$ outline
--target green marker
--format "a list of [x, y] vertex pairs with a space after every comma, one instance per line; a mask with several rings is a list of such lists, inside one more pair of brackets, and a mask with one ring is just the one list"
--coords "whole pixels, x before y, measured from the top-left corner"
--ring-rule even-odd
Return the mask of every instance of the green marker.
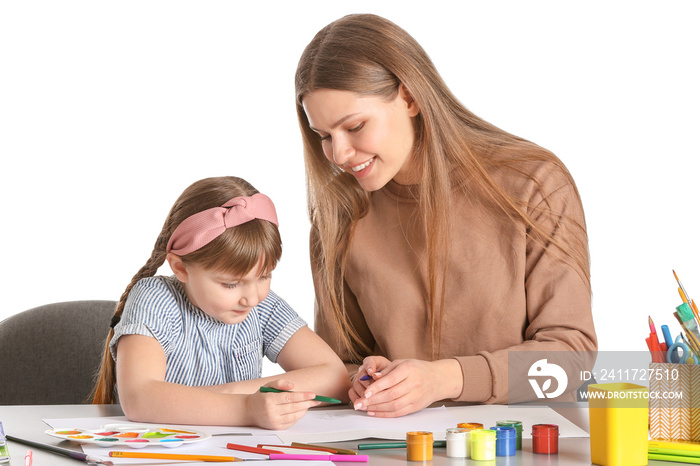
[[[406, 448], [407, 446], [406, 442], [399, 441], [397, 442], [388, 442], [365, 444], [358, 444], [358, 450], [388, 449], [402, 448]], [[446, 447], [446, 441], [437, 440], [433, 442], [433, 447], [438, 448], [442, 448]]]
[[[343, 402], [333, 398], [322, 396], [317, 396], [313, 399], [316, 401], [327, 402], [325, 403], [339, 404]], [[278, 393], [283, 392], [290, 392], [290, 390], [281, 390], [269, 387], [264, 386], [260, 388], [260, 392]]]

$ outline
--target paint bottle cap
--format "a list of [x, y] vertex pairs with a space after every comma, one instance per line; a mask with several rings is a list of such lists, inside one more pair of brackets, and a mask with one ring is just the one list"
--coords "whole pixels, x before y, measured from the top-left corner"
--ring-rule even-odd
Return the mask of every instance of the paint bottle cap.
[[469, 431], [468, 429], [464, 428], [449, 428], [447, 429], [446, 430], [446, 436], [447, 438], [452, 437], [464, 437]]
[[500, 420], [495, 424], [498, 426], [507, 426], [522, 430], [522, 423], [521, 421], [513, 420]]
[[483, 425], [482, 423], [470, 422], [466, 422], [464, 423], [458, 423], [457, 427], [459, 428], [463, 428], [468, 430], [472, 430], [483, 429]]
[[559, 436], [558, 425], [550, 424], [536, 424], [532, 426], [532, 436]]

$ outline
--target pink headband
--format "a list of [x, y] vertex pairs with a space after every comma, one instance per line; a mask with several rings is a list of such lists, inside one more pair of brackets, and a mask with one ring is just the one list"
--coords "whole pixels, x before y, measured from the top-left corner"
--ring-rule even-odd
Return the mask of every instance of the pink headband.
[[278, 226], [276, 211], [274, 205], [269, 197], [260, 193], [247, 197], [235, 197], [219, 207], [208, 209], [190, 216], [180, 223], [171, 236], [167, 246], [166, 251], [182, 256], [195, 251], [206, 245], [219, 236], [227, 229], [257, 219], [266, 220]]

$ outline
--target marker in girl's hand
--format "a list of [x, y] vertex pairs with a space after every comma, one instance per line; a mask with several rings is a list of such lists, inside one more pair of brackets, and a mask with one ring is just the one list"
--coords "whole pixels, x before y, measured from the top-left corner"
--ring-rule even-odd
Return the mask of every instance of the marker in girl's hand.
[[[335, 404], [339, 404], [343, 401], [336, 399], [332, 398], [323, 396], [317, 396], [312, 400], [328, 403]], [[269, 387], [264, 386], [260, 387], [260, 392], [280, 393], [281, 392], [290, 392], [290, 390], [282, 390]]]

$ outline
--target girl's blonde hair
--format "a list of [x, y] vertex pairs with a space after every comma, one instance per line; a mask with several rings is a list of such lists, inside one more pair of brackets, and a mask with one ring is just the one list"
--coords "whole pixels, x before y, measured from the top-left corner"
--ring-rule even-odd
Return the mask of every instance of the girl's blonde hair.
[[320, 30], [305, 49], [299, 61], [295, 77], [296, 107], [304, 145], [309, 215], [318, 240], [311, 244], [312, 260], [317, 262], [324, 290], [319, 290], [330, 305], [343, 344], [356, 363], [371, 351], [361, 340], [344, 312], [344, 276], [348, 249], [356, 222], [366, 214], [370, 197], [353, 178], [325, 157], [319, 136], [311, 129], [303, 105], [304, 97], [317, 89], [340, 90], [390, 100], [396, 97], [400, 84], [404, 85], [421, 112], [413, 119], [416, 135], [412, 157], [421, 167], [419, 206], [426, 239], [428, 286], [428, 308], [434, 358], [439, 353], [440, 339], [439, 323], [444, 305], [441, 298], [444, 294], [447, 252], [449, 248], [449, 216], [452, 191], [456, 185], [469, 195], [477, 197], [516, 223], [525, 225], [531, 237], [543, 243], [547, 240], [562, 252], [562, 259], [573, 264], [590, 290], [590, 280], [585, 225], [574, 222], [582, 231], [584, 240], [568, 245], [546, 237], [546, 232], [527, 212], [526, 206], [497, 185], [489, 173], [498, 166], [514, 166], [514, 162], [531, 161], [546, 161], [556, 164], [575, 187], [573, 180], [559, 159], [541, 147], [506, 132], [479, 118], [464, 107], [446, 86], [426, 52], [408, 33], [390, 21], [376, 15], [358, 14], [343, 17]]
[[[110, 342], [115, 333], [113, 328], [121, 317], [129, 293], [136, 283], [143, 278], [154, 276], [166, 259], [166, 247], [173, 232], [182, 221], [194, 214], [211, 208], [221, 206], [232, 198], [242, 196], [251, 196], [259, 192], [245, 180], [235, 177], [217, 177], [199, 180], [188, 187], [179, 197], [171, 209], [156, 242], [150, 257], [144, 266], [134, 276], [121, 297], [112, 320], [112, 326], [106, 340], [101, 366], [93, 395], [93, 403], [102, 404], [114, 403], [116, 398], [115, 388], [116, 384], [115, 364], [110, 351]], [[280, 235], [277, 226], [268, 221], [257, 219], [228, 229], [206, 246], [181, 257], [184, 263], [195, 263], [207, 269], [242, 276], [248, 273], [262, 261], [261, 275], [264, 275], [273, 270], [281, 257], [282, 247]]]

